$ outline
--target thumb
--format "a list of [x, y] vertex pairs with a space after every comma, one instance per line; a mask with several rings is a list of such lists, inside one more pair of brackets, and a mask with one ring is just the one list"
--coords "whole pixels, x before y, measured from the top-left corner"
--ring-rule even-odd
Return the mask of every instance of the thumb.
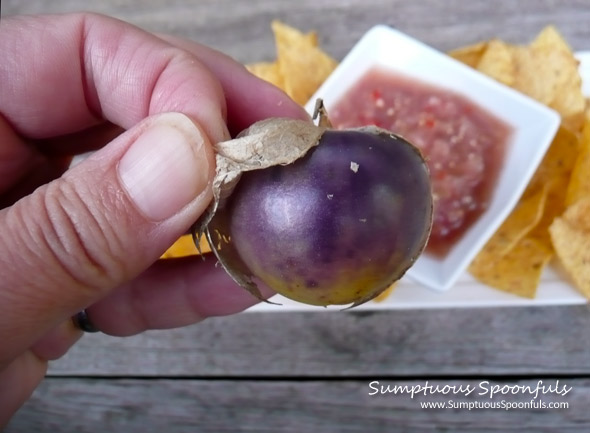
[[209, 142], [202, 130], [183, 114], [169, 113], [148, 118], [67, 172], [60, 178], [40, 188], [11, 207], [0, 211], [0, 336], [3, 343], [0, 365], [18, 354], [48, 330], [76, 312], [106, 295], [111, 290], [138, 275], [157, 259], [174, 240], [184, 233], [206, 208], [212, 195], [210, 186], [214, 170], [214, 156]]

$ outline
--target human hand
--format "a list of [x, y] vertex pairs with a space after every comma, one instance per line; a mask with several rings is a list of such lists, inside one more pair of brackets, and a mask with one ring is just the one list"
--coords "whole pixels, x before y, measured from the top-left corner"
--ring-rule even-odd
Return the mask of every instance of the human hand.
[[[207, 317], [237, 313], [257, 301], [236, 285], [209, 259], [194, 258], [159, 261], [160, 255], [193, 224], [210, 202], [214, 159], [211, 143], [229, 139], [230, 135], [263, 118], [277, 116], [306, 118], [305, 112], [279, 90], [255, 78], [233, 60], [198, 44], [170, 37], [158, 37], [123, 22], [95, 14], [3, 18], [0, 28], [0, 373], [0, 426], [4, 425], [43, 379], [48, 361], [62, 356], [82, 335], [69, 318], [86, 307], [93, 323], [103, 332], [124, 337], [149, 329], [177, 327], [195, 323]], [[68, 170], [73, 155], [93, 150], [97, 152]]]

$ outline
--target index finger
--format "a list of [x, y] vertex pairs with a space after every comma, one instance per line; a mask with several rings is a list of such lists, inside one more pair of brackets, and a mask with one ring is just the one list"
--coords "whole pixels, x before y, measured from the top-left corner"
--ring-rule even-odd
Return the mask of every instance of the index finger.
[[0, 28], [0, 52], [3, 59], [0, 64], [0, 111], [20, 135], [31, 138], [47, 138], [79, 131], [106, 120], [127, 129], [149, 115], [172, 111], [182, 112], [198, 122], [213, 141], [225, 140], [228, 135], [225, 125], [225, 100], [222, 87], [206, 66], [193, 55], [129, 24], [105, 16], [90, 14], [75, 14], [56, 16], [30, 16], [4, 19]]

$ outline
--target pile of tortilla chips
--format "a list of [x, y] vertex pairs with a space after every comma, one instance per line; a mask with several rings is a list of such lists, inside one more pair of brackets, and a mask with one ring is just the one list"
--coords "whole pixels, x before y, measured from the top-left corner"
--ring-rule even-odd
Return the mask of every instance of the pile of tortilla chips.
[[[501, 290], [525, 297], [534, 297], [544, 269], [555, 255], [582, 294], [590, 299], [590, 117], [587, 102], [582, 94], [578, 63], [566, 41], [553, 26], [546, 27], [529, 45], [512, 45], [496, 39], [453, 50], [449, 55], [556, 110], [561, 115], [562, 124], [541, 164], [515, 209], [471, 264], [469, 270], [479, 281]], [[320, 49], [316, 32], [304, 33], [275, 20], [271, 25], [275, 38], [277, 57], [275, 61], [246, 65], [252, 73], [278, 86], [301, 105], [305, 104], [337, 65], [336, 61]], [[183, 237], [164, 256], [172, 257], [197, 253], [190, 237]], [[210, 251], [203, 240], [200, 247], [205, 251]]]
[[576, 59], [567, 43], [554, 27], [548, 26], [527, 46], [511, 45], [499, 40], [493, 40], [451, 51], [451, 56], [556, 110], [562, 117], [561, 126], [541, 164], [529, 184], [518, 205], [472, 263], [469, 270], [478, 280], [495, 288], [525, 297], [534, 297], [545, 267], [555, 254], [582, 294], [590, 299], [590, 124]]
[[285, 91], [293, 100], [302, 105], [306, 104], [310, 98], [336, 67], [338, 63], [331, 57], [320, 49], [318, 45], [318, 37], [316, 31], [305, 34], [294, 28], [290, 27], [279, 21], [273, 21], [271, 25], [275, 38], [277, 58], [275, 62], [264, 62], [247, 65], [248, 69], [254, 74], [274, 84]]

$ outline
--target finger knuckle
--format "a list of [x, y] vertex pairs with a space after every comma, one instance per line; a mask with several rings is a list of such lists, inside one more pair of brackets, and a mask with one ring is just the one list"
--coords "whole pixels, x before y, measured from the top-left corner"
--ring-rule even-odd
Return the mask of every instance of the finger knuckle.
[[96, 204], [102, 200], [114, 201], [105, 197], [108, 193], [98, 197], [86, 186], [65, 180], [49, 185], [44, 197], [45, 224], [41, 224], [43, 241], [52, 258], [63, 272], [74, 282], [95, 291], [100, 291], [112, 285], [115, 281], [119, 281], [124, 271], [121, 258], [123, 248], [121, 240], [106, 213]]

